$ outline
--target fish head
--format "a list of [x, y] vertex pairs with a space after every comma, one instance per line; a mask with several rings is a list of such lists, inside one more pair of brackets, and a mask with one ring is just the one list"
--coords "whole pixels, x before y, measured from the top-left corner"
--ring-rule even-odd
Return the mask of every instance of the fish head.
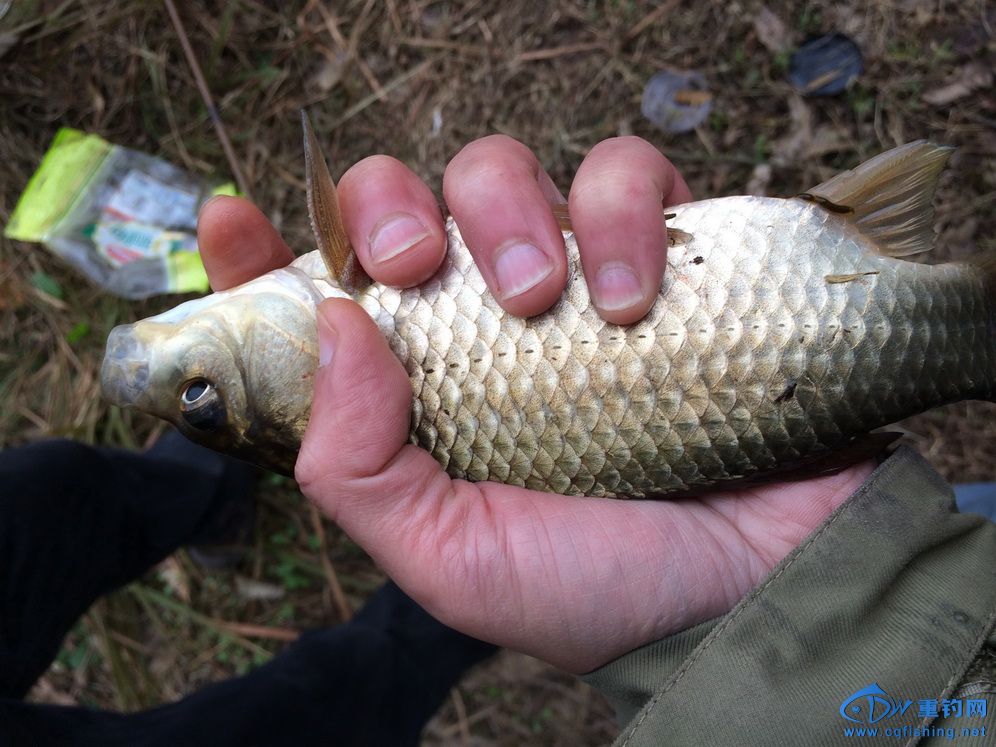
[[278, 294], [215, 295], [191, 301], [159, 316], [114, 328], [109, 336], [101, 373], [103, 398], [118, 406], [135, 409], [167, 420], [190, 439], [205, 446], [285, 474], [291, 474], [309, 414], [317, 352], [314, 311]]

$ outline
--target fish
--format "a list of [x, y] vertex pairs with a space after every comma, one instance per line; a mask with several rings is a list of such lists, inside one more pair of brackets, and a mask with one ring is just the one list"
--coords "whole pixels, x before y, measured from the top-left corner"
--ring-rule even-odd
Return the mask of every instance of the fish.
[[864, 442], [870, 432], [927, 409], [965, 399], [993, 400], [996, 377], [995, 259], [989, 253], [967, 262], [927, 263], [914, 260], [934, 247], [932, 196], [951, 149], [922, 140], [896, 147], [795, 197], [736, 196], [707, 199], [667, 208], [667, 266], [657, 299], [644, 319], [624, 327], [603, 321], [590, 301], [567, 212], [559, 211], [570, 270], [565, 293], [549, 311], [531, 318], [512, 317], [492, 297], [452, 217], [445, 220], [449, 251], [438, 273], [417, 288], [397, 289], [370, 280], [357, 262], [342, 226], [334, 183], [305, 117], [305, 145], [310, 211], [318, 249], [243, 285], [187, 302], [164, 313], [111, 331], [101, 372], [104, 399], [166, 419], [195, 442], [284, 474], [291, 474], [309, 418], [317, 360], [316, 306], [326, 298], [351, 298], [370, 315], [407, 371], [412, 389], [410, 442], [426, 449], [452, 478], [497, 482], [567, 495], [626, 498], [666, 497], [784, 474], [815, 474], [824, 460]]

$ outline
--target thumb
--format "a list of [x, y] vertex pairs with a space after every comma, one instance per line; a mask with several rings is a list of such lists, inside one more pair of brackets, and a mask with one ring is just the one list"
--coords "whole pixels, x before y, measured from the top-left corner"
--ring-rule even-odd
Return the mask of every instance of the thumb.
[[428, 452], [410, 444], [412, 387], [407, 374], [369, 315], [351, 300], [326, 300], [318, 308], [319, 364], [315, 377], [311, 417], [296, 464], [296, 475], [301, 491], [356, 541], [395, 582], [436, 618], [475, 637], [526, 647], [530, 642], [521, 635], [522, 607], [505, 601], [518, 584], [506, 525], [509, 514], [522, 528], [520, 535], [538, 592], [528, 592], [549, 606], [550, 572], [542, 568], [552, 555], [533, 549], [555, 545], [536, 517], [549, 507], [568, 519], [555, 522], [554, 533], [563, 536], [563, 525], [574, 523], [565, 506], [574, 499], [538, 494], [519, 488], [452, 480]]
[[303, 493], [361, 543], [366, 537], [376, 536], [378, 544], [391, 540], [384, 536], [385, 518], [411, 514], [412, 504], [448, 488], [449, 481], [438, 464], [425, 452], [409, 445], [412, 389], [407, 373], [370, 316], [352, 300], [328, 299], [318, 307], [319, 364], [315, 378], [311, 416], [296, 466], [296, 477]]

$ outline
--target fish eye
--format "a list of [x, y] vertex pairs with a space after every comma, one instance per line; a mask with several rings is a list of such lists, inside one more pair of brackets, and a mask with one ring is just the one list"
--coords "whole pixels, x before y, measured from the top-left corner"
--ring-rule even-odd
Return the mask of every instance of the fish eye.
[[223, 425], [226, 419], [225, 403], [214, 385], [208, 380], [201, 378], [197, 378], [186, 383], [180, 395], [180, 405], [181, 415], [188, 425], [199, 430], [208, 431], [214, 430]]
[[202, 398], [208, 395], [213, 388], [209, 381], [202, 379], [195, 379], [187, 384], [182, 393], [182, 400], [185, 405], [194, 405]]

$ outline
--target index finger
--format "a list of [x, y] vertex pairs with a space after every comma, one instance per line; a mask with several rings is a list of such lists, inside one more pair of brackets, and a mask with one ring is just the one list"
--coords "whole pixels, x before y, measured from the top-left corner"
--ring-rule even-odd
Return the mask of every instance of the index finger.
[[500, 305], [508, 312], [518, 316], [532, 316], [546, 311], [561, 297], [567, 282], [567, 263], [563, 237], [550, 205], [563, 201], [553, 183], [531, 151], [522, 144], [505, 135], [493, 135], [478, 140], [464, 147], [447, 166], [442, 183], [445, 200], [484, 279]]
[[293, 253], [267, 218], [254, 204], [242, 198], [219, 195], [205, 203], [198, 216], [197, 234], [199, 251], [213, 291], [224, 290], [251, 280], [258, 276], [287, 265], [295, 258]]

